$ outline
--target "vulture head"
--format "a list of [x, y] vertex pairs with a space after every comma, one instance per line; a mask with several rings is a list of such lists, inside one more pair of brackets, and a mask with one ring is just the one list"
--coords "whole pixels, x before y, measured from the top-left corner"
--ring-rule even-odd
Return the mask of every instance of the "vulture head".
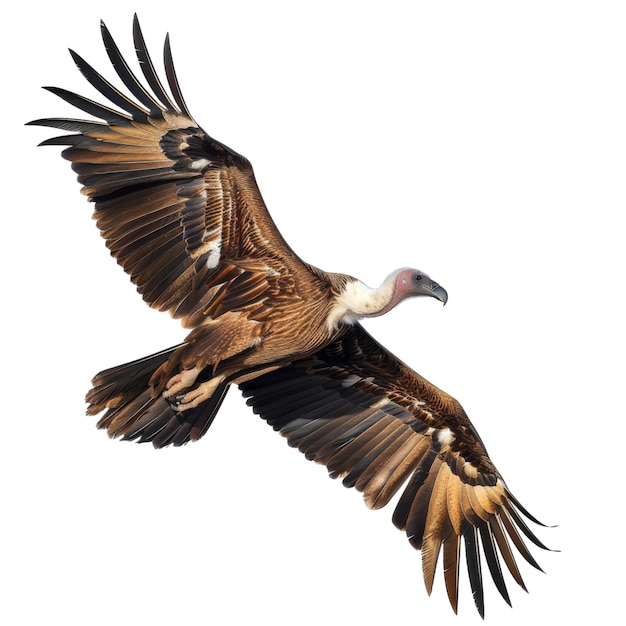
[[405, 268], [396, 271], [390, 275], [387, 280], [391, 280], [393, 284], [393, 293], [388, 306], [385, 310], [380, 311], [377, 315], [384, 313], [401, 301], [408, 297], [425, 296], [433, 297], [440, 301], [445, 305], [447, 301], [448, 297], [446, 290], [433, 280], [425, 273], [415, 269]]
[[339, 320], [346, 322], [352, 322], [359, 318], [380, 316], [386, 313], [407, 298], [421, 296], [433, 297], [445, 304], [448, 298], [446, 290], [433, 280], [425, 273], [413, 268], [401, 268], [389, 275], [379, 288], [373, 289], [356, 279], [349, 281], [337, 299], [337, 307], [331, 314], [329, 321], [334, 324]]

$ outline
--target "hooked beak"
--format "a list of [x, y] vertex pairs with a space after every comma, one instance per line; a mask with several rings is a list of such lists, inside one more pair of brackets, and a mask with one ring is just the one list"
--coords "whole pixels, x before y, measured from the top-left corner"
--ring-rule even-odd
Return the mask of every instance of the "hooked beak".
[[444, 307], [448, 299], [448, 295], [446, 290], [434, 281], [430, 280], [426, 283], [422, 285], [421, 284], [420, 295], [433, 297], [442, 302]]

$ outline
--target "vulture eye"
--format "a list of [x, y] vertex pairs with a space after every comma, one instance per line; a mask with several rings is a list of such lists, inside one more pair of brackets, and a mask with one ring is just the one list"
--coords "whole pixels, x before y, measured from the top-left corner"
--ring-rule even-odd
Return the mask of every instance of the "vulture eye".
[[414, 274], [413, 276], [413, 280], [417, 282], [422, 280], [423, 276], [419, 274]]

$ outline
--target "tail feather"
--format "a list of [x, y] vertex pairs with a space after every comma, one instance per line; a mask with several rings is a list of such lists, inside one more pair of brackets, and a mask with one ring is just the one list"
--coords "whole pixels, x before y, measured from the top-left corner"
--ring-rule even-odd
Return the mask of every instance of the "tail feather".
[[86, 400], [90, 405], [87, 410], [87, 415], [96, 415], [106, 408], [115, 408], [120, 403], [127, 403], [132, 396], [137, 395], [148, 387], [151, 375], [160, 365], [167, 361], [169, 357], [179, 346], [175, 346], [160, 352], [128, 363], [104, 370], [96, 375], [92, 380], [93, 388], [86, 394]]
[[[225, 397], [231, 384], [223, 382], [208, 400], [194, 408], [188, 409], [181, 413], [172, 412], [172, 416], [164, 426], [150, 438], [154, 446], [158, 448], [169, 445], [180, 446], [190, 441], [195, 441], [201, 438], [207, 432]], [[146, 441], [145, 434], [140, 441]]]
[[107, 410], [97, 423], [98, 428], [106, 429], [110, 437], [120, 437], [125, 440], [136, 440], [140, 442], [151, 442], [158, 448], [170, 445], [179, 446], [202, 437], [207, 431], [224, 399], [230, 384], [224, 381], [216, 390], [212, 397], [195, 408], [180, 412], [175, 411], [167, 400], [160, 395], [155, 395], [150, 380], [154, 371], [164, 363], [180, 345], [141, 359], [102, 371], [93, 378], [93, 387], [86, 396], [88, 404], [87, 415], [94, 415]]

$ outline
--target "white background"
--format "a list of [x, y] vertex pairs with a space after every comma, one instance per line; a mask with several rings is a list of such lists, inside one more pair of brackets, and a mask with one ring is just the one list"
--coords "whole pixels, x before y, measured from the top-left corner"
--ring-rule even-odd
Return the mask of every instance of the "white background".
[[190, 446], [166, 450], [109, 440], [84, 413], [83, 397], [95, 372], [175, 344], [185, 336], [178, 323], [148, 308], [104, 248], [72, 172], [56, 148], [34, 147], [55, 131], [22, 126], [31, 118], [77, 114], [67, 105], [38, 87], [50, 83], [94, 97], [65, 50], [71, 46], [109, 77], [113, 75], [99, 38], [99, 19], [104, 18], [122, 49], [132, 55], [131, 20], [136, 9], [157, 65], [163, 38], [169, 30], [182, 89], [195, 118], [208, 132], [251, 159], [266, 202], [285, 237], [303, 258], [325, 269], [350, 273], [374, 286], [398, 266], [419, 266], [448, 289], [450, 302], [412, 301], [366, 327], [396, 354], [463, 403], [512, 491], [539, 518], [558, 527], [537, 532], [557, 553], [534, 551], [546, 575], [521, 563], [529, 594], [510, 584], [513, 610], [487, 584], [486, 617], [490, 624], [566, 623], [570, 620], [616, 623], [623, 592], [624, 297], [623, 293], [626, 138], [626, 50], [622, 2], [217, 2], [156, 4], [152, 1], [89, 3], [61, 1], [45, 5], [16, 4], [3, 33], [2, 160], [3, 374], [0, 622], [8, 625], [311, 624], [479, 624], [463, 570], [459, 618], [449, 609], [440, 570], [430, 599], [421, 580], [420, 557], [390, 522], [392, 508], [369, 513], [358, 494], [328, 479], [324, 468], [305, 461], [251, 411], [234, 388], [206, 438]]

